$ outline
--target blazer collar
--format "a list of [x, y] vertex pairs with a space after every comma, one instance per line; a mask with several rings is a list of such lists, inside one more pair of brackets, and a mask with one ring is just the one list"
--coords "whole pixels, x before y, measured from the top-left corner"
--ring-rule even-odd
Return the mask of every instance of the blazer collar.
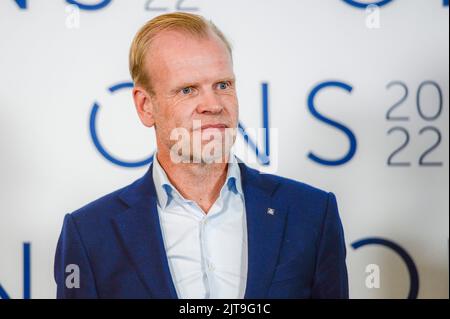
[[[157, 196], [152, 174], [152, 164], [148, 169], [145, 175], [124, 189], [119, 195], [120, 199], [129, 207], [115, 216], [114, 221], [126, 250], [140, 278], [148, 289], [150, 298], [177, 298], [176, 290], [169, 269], [167, 256], [165, 250], [157, 208]], [[248, 245], [248, 271], [246, 289], [244, 298], [264, 298], [267, 294], [277, 261], [282, 240], [287, 210], [284, 203], [273, 196], [279, 183], [270, 178], [263, 178], [261, 173], [248, 167], [238, 158], [246, 209]]]
[[124, 189], [119, 195], [122, 201], [128, 205], [129, 208], [113, 217], [124, 246], [141, 280], [147, 288], [150, 297], [160, 299], [177, 298], [176, 290], [171, 277], [162, 235], [157, 208], [157, 197], [152, 175], [152, 165], [150, 165], [145, 175]]
[[278, 259], [283, 237], [287, 212], [286, 202], [281, 199], [280, 196], [274, 196], [279, 185], [279, 182], [270, 177], [250, 168], [241, 162], [242, 182], [245, 200], [247, 223], [248, 249], [248, 269], [246, 289], [244, 298], [249, 299], [262, 299], [266, 298]]

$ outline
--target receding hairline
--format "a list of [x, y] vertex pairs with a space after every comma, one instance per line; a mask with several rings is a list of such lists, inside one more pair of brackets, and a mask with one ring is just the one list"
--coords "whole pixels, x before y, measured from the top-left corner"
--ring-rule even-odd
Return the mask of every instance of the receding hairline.
[[129, 57], [129, 66], [131, 75], [135, 84], [142, 85], [151, 91], [151, 75], [145, 73], [146, 58], [151, 50], [153, 42], [162, 35], [167, 32], [178, 32], [192, 37], [198, 39], [212, 39], [217, 37], [219, 41], [223, 43], [229, 54], [232, 62], [232, 47], [228, 40], [212, 21], [208, 20], [201, 16], [193, 14], [179, 12], [161, 15], [147, 22], [137, 33], [131, 45]]
[[168, 35], [173, 34], [183, 36], [182, 41], [186, 40], [203, 41], [213, 41], [222, 45], [229, 55], [232, 60], [232, 53], [225, 42], [216, 34], [212, 30], [208, 30], [203, 34], [194, 34], [182, 29], [172, 28], [174, 29], [165, 29], [159, 32], [148, 42], [146, 47], [144, 51], [143, 58], [147, 56], [158, 49], [159, 43], [155, 47], [155, 42], [160, 41], [165, 41], [161, 39]]

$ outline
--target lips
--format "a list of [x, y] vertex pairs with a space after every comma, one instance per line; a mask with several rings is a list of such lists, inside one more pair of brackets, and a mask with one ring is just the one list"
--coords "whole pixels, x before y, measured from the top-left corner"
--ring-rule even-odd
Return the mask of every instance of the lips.
[[223, 124], [209, 124], [207, 125], [203, 125], [201, 126], [201, 130], [210, 129], [223, 129], [227, 128], [227, 125]]

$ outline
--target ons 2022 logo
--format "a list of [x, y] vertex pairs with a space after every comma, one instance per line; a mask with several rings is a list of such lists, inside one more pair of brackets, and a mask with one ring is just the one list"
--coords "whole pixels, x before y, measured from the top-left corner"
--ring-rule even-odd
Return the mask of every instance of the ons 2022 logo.
[[[387, 136], [402, 134], [405, 140], [386, 155], [386, 165], [391, 168], [400, 167], [412, 167], [416, 166], [422, 168], [443, 167], [443, 161], [438, 152], [442, 147], [442, 122], [438, 121], [441, 117], [444, 104], [443, 86], [433, 80], [423, 80], [417, 88], [412, 88], [405, 82], [396, 80], [386, 84], [385, 91], [378, 94], [383, 94], [392, 89], [402, 89], [403, 95], [399, 96], [398, 100], [392, 101], [392, 105], [386, 105], [386, 119], [387, 123], [394, 125], [386, 132]], [[358, 142], [355, 132], [347, 125], [318, 111], [316, 96], [320, 94], [326, 94], [329, 89], [338, 90], [339, 94], [351, 95], [354, 87], [345, 81], [330, 80], [319, 83], [312, 87], [307, 96], [307, 108], [312, 117], [323, 124], [332, 128], [348, 141], [348, 147], [343, 151], [339, 151], [342, 155], [331, 158], [323, 156], [312, 150], [305, 154], [310, 161], [322, 166], [340, 166], [346, 164], [352, 160], [357, 152]], [[238, 129], [250, 151], [254, 152], [256, 159], [261, 166], [269, 166], [271, 162], [269, 111], [269, 85], [266, 81], [261, 83], [262, 121], [263, 138], [260, 143], [252, 138], [252, 132], [247, 131], [241, 120], [238, 124]], [[100, 154], [107, 160], [116, 165], [124, 167], [138, 167], [145, 166], [153, 160], [153, 152], [147, 159], [135, 161], [125, 161], [109, 153], [99, 138], [97, 130], [97, 120], [99, 113], [102, 108], [100, 103], [96, 101], [92, 104], [89, 120], [89, 129], [92, 142]], [[404, 114], [407, 102], [411, 91], [415, 92], [415, 97], [417, 124], [424, 125], [417, 133], [406, 126], [412, 117]], [[133, 82], [121, 82], [107, 88], [108, 93], [113, 95], [122, 90], [130, 90], [133, 86]], [[403, 155], [403, 151], [412, 145], [415, 154], [406, 159]], [[427, 140], [432, 142], [427, 145], [421, 141], [424, 135], [429, 135]], [[422, 102], [425, 94], [433, 98], [427, 103]]]
[[[329, 88], [337, 88], [350, 95], [354, 87], [342, 81], [325, 81], [313, 87], [308, 96], [307, 101], [308, 110], [315, 119], [327, 125], [331, 126], [345, 135], [350, 145], [342, 157], [332, 159], [323, 157], [312, 151], [306, 155], [310, 160], [324, 166], [338, 166], [349, 162], [357, 152], [357, 139], [353, 131], [347, 126], [318, 112], [314, 101], [317, 94]], [[350, 246], [355, 250], [370, 245], [377, 245], [392, 250], [402, 259], [409, 273], [410, 286], [407, 298], [416, 299], [419, 291], [419, 275], [415, 264], [412, 258], [404, 248], [394, 242], [384, 238], [371, 237], [354, 241]], [[238, 125], [239, 131], [245, 137], [245, 141], [249, 148], [253, 150], [259, 162], [263, 165], [270, 165], [269, 120], [269, 105], [268, 101], [269, 89], [268, 83], [261, 83], [262, 103], [262, 122], [265, 133], [261, 149], [246, 133], [245, 126], [240, 121]], [[89, 121], [90, 132], [93, 143], [102, 156], [113, 164], [125, 167], [138, 167], [148, 165], [153, 159], [153, 153], [146, 159], [138, 161], [124, 161], [108, 153], [98, 137], [96, 125], [96, 119], [101, 107], [98, 102], [94, 102], [92, 106]], [[172, 9], [179, 11], [196, 11], [200, 9], [192, 5], [194, 1], [188, 0], [145, 0], [145, 9], [149, 11], [165, 11]], [[23, 246], [23, 299], [31, 299], [31, 243], [25, 242]], [[113, 0], [103, 0], [96, 2], [90, 2], [75, 0], [60, 0], [70, 5], [77, 6], [80, 10], [93, 11], [100, 10], [113, 4]], [[379, 7], [384, 7], [395, 2], [401, 2], [405, 0], [358, 1], [354, 0], [336, 0], [357, 9], [365, 9], [370, 5], [375, 5]], [[133, 88], [132, 82], [122, 82], [106, 88], [111, 95], [121, 90]], [[30, 0], [13, 0], [21, 10], [27, 10]], [[7, 299], [11, 297], [0, 282], [0, 298]], [[449, 6], [449, 0], [436, 0], [435, 2], [445, 7]], [[162, 6], [168, 4], [174, 5], [174, 9]]]
[[[352, 86], [341, 81], [325, 81], [315, 86], [308, 95], [307, 104], [311, 115], [319, 121], [334, 128], [344, 134], [348, 140], [349, 146], [347, 150], [343, 156], [335, 158], [325, 158], [312, 151], [308, 153], [307, 157], [312, 161], [323, 166], [337, 166], [345, 164], [353, 158], [357, 150], [357, 137], [349, 127], [335, 120], [328, 117], [316, 110], [315, 99], [316, 95], [320, 92], [330, 88], [338, 88], [348, 93], [352, 93]], [[246, 144], [254, 153], [259, 164], [266, 166], [270, 165], [270, 137], [269, 114], [269, 84], [265, 82], [261, 83], [262, 111], [263, 145], [259, 147], [246, 130], [244, 125], [240, 120], [238, 124], [238, 131], [243, 137]], [[147, 159], [136, 161], [126, 161], [122, 160], [108, 152], [99, 138], [97, 131], [97, 117], [101, 108], [100, 103], [96, 101], [92, 106], [89, 119], [89, 127], [91, 138], [96, 148], [102, 156], [113, 164], [124, 167], [138, 167], [148, 165], [153, 159], [153, 153]], [[111, 95], [123, 89], [130, 89], [134, 86], [132, 82], [122, 82], [108, 87], [107, 90]]]

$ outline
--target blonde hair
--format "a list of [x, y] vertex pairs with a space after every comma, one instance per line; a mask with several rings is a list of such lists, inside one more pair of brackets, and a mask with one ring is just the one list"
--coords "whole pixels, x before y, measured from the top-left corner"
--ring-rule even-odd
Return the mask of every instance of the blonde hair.
[[204, 17], [195, 14], [180, 12], [171, 13], [160, 15], [147, 22], [137, 33], [134, 38], [131, 45], [129, 55], [129, 68], [131, 76], [135, 85], [141, 85], [149, 91], [149, 93], [154, 93], [150, 82], [150, 76], [146, 74], [144, 66], [146, 54], [152, 41], [158, 33], [167, 30], [175, 30], [187, 33], [200, 38], [207, 38], [210, 30], [217, 35], [225, 44], [231, 56], [232, 54], [232, 49], [231, 45], [224, 35], [212, 21], [208, 21]]

